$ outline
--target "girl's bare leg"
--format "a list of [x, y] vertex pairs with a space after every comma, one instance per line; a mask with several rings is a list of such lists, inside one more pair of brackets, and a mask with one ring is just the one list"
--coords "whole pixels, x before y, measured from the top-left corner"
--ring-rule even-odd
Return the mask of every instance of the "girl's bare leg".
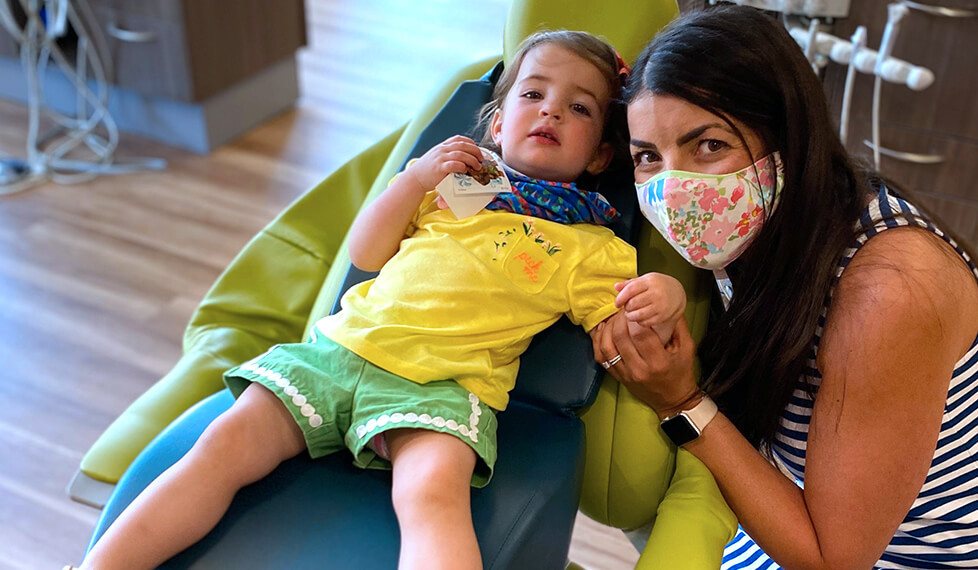
[[188, 453], [151, 483], [118, 517], [85, 558], [81, 568], [96, 570], [133, 570], [154, 568], [202, 538], [215, 526], [226, 511], [235, 493], [242, 487], [266, 476], [282, 462], [305, 450], [305, 443], [300, 429], [279, 399], [262, 385], [252, 383], [231, 407], [211, 424]]
[[427, 569], [482, 569], [482, 563], [471, 514], [470, 483], [477, 456], [468, 445], [451, 435], [422, 429], [399, 429], [386, 432], [393, 468], [393, 483], [392, 496], [401, 534], [400, 570]]

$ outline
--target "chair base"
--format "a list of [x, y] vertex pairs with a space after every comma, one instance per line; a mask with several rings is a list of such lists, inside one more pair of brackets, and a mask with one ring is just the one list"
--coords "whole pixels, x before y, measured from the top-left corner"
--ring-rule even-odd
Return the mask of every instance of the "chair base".
[[77, 471], [67, 488], [67, 492], [70, 498], [79, 503], [98, 509], [102, 509], [110, 498], [116, 486], [112, 484], [99, 481], [87, 475], [81, 471]]

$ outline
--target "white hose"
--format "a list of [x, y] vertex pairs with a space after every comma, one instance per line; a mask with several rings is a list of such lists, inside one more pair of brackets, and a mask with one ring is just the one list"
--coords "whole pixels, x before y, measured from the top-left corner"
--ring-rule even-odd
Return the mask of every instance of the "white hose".
[[[855, 80], [858, 70], [855, 64], [855, 57], [850, 57], [845, 82], [840, 118], [840, 136], [841, 142], [845, 145], [847, 141], [848, 127], [850, 112]], [[852, 54], [855, 54], [866, 45], [867, 31], [864, 26], [858, 26], [851, 38]]]
[[[18, 179], [0, 181], [0, 195], [18, 192], [50, 180], [64, 185], [88, 181], [100, 175], [128, 173], [147, 169], [160, 170], [166, 167], [165, 161], [153, 158], [135, 159], [125, 162], [115, 161], [114, 156], [119, 140], [118, 128], [108, 109], [109, 88], [107, 74], [98, 50], [107, 45], [99, 29], [89, 29], [85, 19], [93, 16], [86, 0], [45, 0], [43, 18], [41, 0], [18, 0], [27, 20], [22, 28], [17, 23], [6, 0], [0, 0], [0, 24], [10, 32], [20, 46], [21, 61], [26, 73], [28, 104], [27, 162], [30, 173]], [[43, 79], [48, 76], [50, 63], [70, 82], [76, 93], [74, 115], [63, 114], [46, 105]], [[70, 27], [78, 37], [75, 60], [70, 62], [56, 41]], [[56, 129], [42, 136], [40, 131], [42, 113], [56, 124]], [[79, 151], [89, 154], [90, 158], [83, 159], [76, 156]]]
[[908, 7], [901, 3], [893, 3], [888, 5], [888, 18], [881, 41], [876, 62], [873, 96], [872, 117], [872, 133], [874, 166], [876, 170], [880, 171], [880, 109], [882, 76], [884, 63], [890, 55], [898, 33], [900, 22], [909, 11]]

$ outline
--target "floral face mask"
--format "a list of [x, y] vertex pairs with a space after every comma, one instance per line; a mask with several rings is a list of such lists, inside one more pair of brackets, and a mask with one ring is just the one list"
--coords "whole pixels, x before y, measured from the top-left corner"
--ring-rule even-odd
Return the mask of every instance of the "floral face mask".
[[736, 172], [721, 175], [701, 174], [672, 170], [663, 172], [636, 186], [638, 200], [643, 214], [673, 247], [691, 264], [701, 268], [720, 271], [739, 256], [756, 235], [768, 214], [774, 210], [784, 183], [784, 168], [779, 154], [775, 152]]

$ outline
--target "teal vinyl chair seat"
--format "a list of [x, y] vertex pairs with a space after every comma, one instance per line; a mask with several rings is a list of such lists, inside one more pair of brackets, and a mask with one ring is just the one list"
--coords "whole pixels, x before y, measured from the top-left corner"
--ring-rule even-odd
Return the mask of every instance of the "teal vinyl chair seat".
[[[397, 566], [399, 534], [390, 499], [391, 479], [390, 472], [353, 468], [349, 456], [341, 453], [314, 460], [302, 455], [284, 463], [267, 478], [240, 491], [221, 523], [201, 541], [169, 561], [161, 568], [240, 569], [263, 568], [276, 569], [334, 568], [391, 569]], [[500, 417], [499, 441], [509, 447], [499, 457], [491, 486], [472, 492], [474, 522], [485, 568], [564, 568], [577, 504], [583, 461], [583, 427], [577, 418], [561, 417], [515, 401]], [[232, 404], [231, 395], [225, 390], [199, 403], [168, 428], [137, 459], [119, 483], [100, 520], [93, 541], [135, 496], [167, 467], [186, 453], [209, 423]]]

